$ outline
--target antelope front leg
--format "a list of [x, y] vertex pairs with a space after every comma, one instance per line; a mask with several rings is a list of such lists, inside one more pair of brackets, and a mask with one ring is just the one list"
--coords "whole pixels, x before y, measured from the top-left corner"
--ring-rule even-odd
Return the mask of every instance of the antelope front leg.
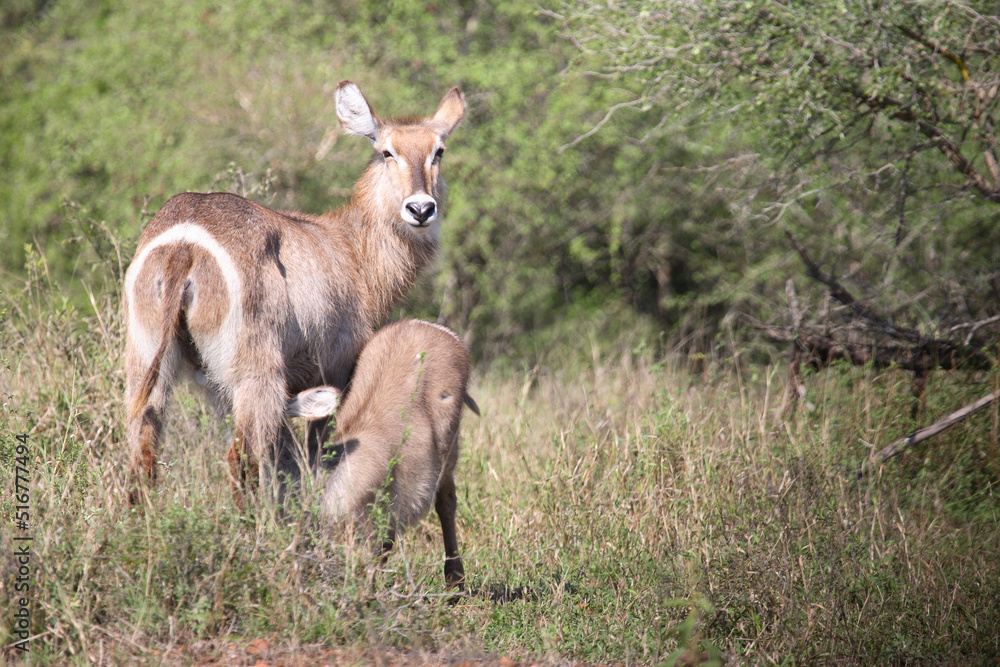
[[330, 417], [325, 417], [318, 419], [309, 421], [306, 428], [308, 461], [306, 462], [312, 472], [321, 469], [325, 464], [331, 467], [334, 461], [324, 461], [322, 459], [324, 452], [323, 446], [326, 442], [329, 436], [330, 430], [329, 426], [330, 422]]
[[275, 473], [277, 446], [287, 398], [284, 378], [280, 364], [280, 354], [269, 365], [265, 356], [261, 354], [255, 361], [254, 372], [247, 375], [234, 392], [233, 403], [234, 440], [228, 455], [235, 502], [241, 509], [245, 509], [248, 494], [255, 495], [258, 488], [266, 482], [266, 472]]

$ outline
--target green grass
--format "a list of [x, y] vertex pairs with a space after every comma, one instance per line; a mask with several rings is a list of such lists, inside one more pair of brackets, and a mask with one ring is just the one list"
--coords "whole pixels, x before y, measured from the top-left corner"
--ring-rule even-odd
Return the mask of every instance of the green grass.
[[[1000, 527], [998, 414], [990, 410], [885, 465], [864, 482], [853, 477], [869, 450], [910, 431], [908, 378], [901, 373], [838, 367], [807, 377], [808, 396], [786, 425], [776, 419], [785, 369], [740, 365], [730, 356], [696, 364], [677, 357], [654, 358], [644, 341], [626, 338], [606, 345], [593, 335], [579, 351], [552, 350], [559, 363], [520, 373], [510, 364], [476, 371], [472, 390], [484, 416], [465, 415], [459, 467], [459, 531], [471, 597], [447, 606], [439, 528], [433, 516], [405, 536], [369, 585], [372, 564], [362, 549], [334, 540], [309, 506], [280, 514], [265, 506], [256, 527], [232, 507], [224, 466], [225, 434], [202, 401], [184, 389], [175, 400], [159, 485], [145, 514], [128, 513], [122, 505], [124, 431], [120, 420], [122, 331], [114, 288], [96, 296], [89, 315], [64, 305], [39, 262], [19, 294], [3, 294], [2, 342], [6, 403], [0, 415], [2, 549], [12, 550], [14, 434], [30, 432], [33, 662], [156, 660], [175, 662], [243, 656], [251, 639], [264, 638], [274, 656], [312, 656], [364, 661], [381, 654], [415, 665], [505, 655], [519, 661], [648, 664], [672, 663], [689, 647], [711, 664], [719, 655], [730, 664], [986, 663], [1000, 652]], [[924, 423], [987, 392], [995, 380], [936, 374]], [[4, 560], [0, 640], [12, 658], [13, 568]]]

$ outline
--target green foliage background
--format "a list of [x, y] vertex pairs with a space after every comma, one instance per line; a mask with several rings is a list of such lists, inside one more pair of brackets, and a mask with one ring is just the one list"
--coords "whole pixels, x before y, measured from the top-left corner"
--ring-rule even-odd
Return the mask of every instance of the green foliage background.
[[[955, 136], [970, 121], [970, 98], [949, 93], [958, 69], [899, 32], [911, 26], [945, 42], [972, 23], [947, 3], [847, 8], [831, 2], [805, 12], [795, 5], [719, 1], [709, 7], [680, 4], [558, 5], [551, 11], [532, 2], [385, 3], [298, 1], [148, 3], [16, 0], [0, 13], [0, 217], [0, 265], [6, 275], [22, 275], [27, 245], [36, 245], [71, 299], [86, 309], [83, 285], [116, 279], [148, 217], [174, 192], [229, 189], [274, 206], [320, 212], [344, 202], [367, 157], [367, 144], [338, 133], [331, 91], [344, 77], [357, 81], [381, 115], [429, 113], [450, 85], [462, 85], [469, 103], [467, 119], [452, 139], [444, 172], [452, 188], [439, 270], [409, 306], [422, 316], [442, 318], [471, 338], [476, 356], [532, 358], [536, 350], [576, 334], [582, 321], [610, 337], [639, 325], [693, 351], [709, 348], [721, 324], [783, 319], [784, 281], [802, 272], [783, 235], [793, 230], [829, 270], [907, 324], [932, 333], [958, 320], [992, 316], [997, 289], [997, 206], [969, 189], [920, 131], [862, 100], [941, 96], [944, 130]], [[974, 75], [986, 81], [995, 67], [988, 52], [974, 51], [966, 63]], [[821, 301], [821, 292], [799, 277], [807, 309]], [[983, 169], [972, 138], [964, 150]], [[991, 44], [980, 21], [976, 45]]]
[[[793, 231], [836, 278], [891, 318], [932, 335], [941, 335], [954, 323], [996, 315], [1000, 186], [996, 124], [1000, 78], [1000, 23], [996, 3], [987, 1], [915, 0], [798, 3], [781, 0], [708, 0], [699, 3], [623, 1], [608, 3], [567, 3], [564, 32], [581, 46], [576, 69], [590, 68], [605, 80], [631, 91], [630, 107], [644, 109], [667, 122], [672, 116], [717, 127], [724, 119], [741, 131], [744, 162], [728, 172], [737, 187], [728, 194], [741, 230], [743, 257], [724, 256], [730, 267], [768, 268], [767, 258], [788, 245], [773, 231]], [[777, 274], [795, 278], [802, 270], [777, 263]], [[764, 303], [743, 311], [768, 316]], [[774, 289], [756, 289], [744, 280], [742, 286], [761, 296]]]
[[[121, 255], [126, 263], [142, 225], [174, 192], [248, 188], [239, 179], [271, 178], [272, 188], [250, 194], [275, 207], [321, 211], [340, 204], [365, 165], [367, 144], [338, 134], [331, 91], [345, 77], [358, 82], [380, 114], [429, 113], [450, 85], [462, 85], [469, 103], [468, 117], [452, 139], [445, 170], [451, 189], [439, 275], [413, 303], [420, 314], [438, 316], [472, 335], [478, 353], [529, 352], [518, 334], [560, 329], [566, 317], [603, 315], [612, 333], [635, 322], [634, 313], [652, 314], [666, 327], [679, 324], [684, 303], [675, 300], [730, 269], [714, 262], [716, 249], [700, 246], [700, 236], [724, 226], [729, 214], [723, 196], [705, 185], [705, 179], [662, 170], [728, 151], [726, 129], [702, 129], [643, 144], [628, 138], [645, 132], [646, 116], [623, 117], [572, 148], [560, 149], [593, 127], [627, 93], [605, 83], [563, 73], [577, 50], [557, 34], [560, 22], [539, 12], [532, 2], [386, 3], [269, 2], [225, 3], [205, 1], [184, 3], [24, 2], [4, 13], [0, 98], [0, 203], [4, 273], [22, 275], [27, 244], [38, 244], [54, 274], [83, 305], [80, 281], [101, 282], [91, 271], [113, 252], [101, 223], [124, 242]], [[655, 272], [674, 277], [667, 290], [657, 288]]]

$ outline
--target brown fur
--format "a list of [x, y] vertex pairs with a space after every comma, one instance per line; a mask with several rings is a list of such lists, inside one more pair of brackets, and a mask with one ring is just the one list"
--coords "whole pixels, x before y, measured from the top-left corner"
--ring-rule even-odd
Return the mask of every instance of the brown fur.
[[[454, 481], [454, 470], [458, 455], [458, 438], [463, 404], [478, 411], [468, 394], [469, 360], [464, 346], [449, 329], [418, 320], [402, 320], [379, 330], [362, 350], [350, 385], [351, 389], [337, 413], [336, 437], [329, 449], [335, 459], [326, 463], [323, 509], [336, 521], [348, 520], [370, 537], [375, 533], [370, 510], [381, 492], [388, 497], [389, 522], [387, 539], [390, 544], [398, 532], [422, 519], [433, 502], [441, 522], [446, 554], [445, 574], [448, 584], [462, 586], [464, 572], [458, 549], [455, 523], [457, 500]], [[314, 396], [331, 390], [323, 386], [302, 393], [289, 403], [288, 415], [315, 418], [321, 414], [310, 413]]]
[[[356, 185], [353, 199], [343, 208], [320, 216], [277, 212], [232, 194], [180, 194], [168, 200], [144, 231], [125, 281], [124, 305], [128, 324], [125, 361], [131, 475], [151, 480], [167, 402], [179, 372], [187, 371], [204, 380], [220, 412], [232, 412], [235, 437], [229, 455], [236, 499], [242, 506], [244, 485], [257, 482], [257, 461], [269, 460], [282, 434], [282, 416], [288, 395], [324, 383], [344, 389], [361, 347], [439, 251], [437, 215], [445, 192], [436, 157], [428, 164], [464, 114], [464, 99], [457, 88], [446, 94], [433, 117], [405, 123], [379, 120], [354, 85], [343, 81], [337, 89], [338, 115], [347, 132], [367, 135], [378, 152]], [[434, 212], [430, 219], [413, 222], [405, 204], [415, 197]], [[411, 190], [417, 179], [425, 186], [421, 193]], [[388, 145], [395, 153], [388, 159], [381, 155]]]

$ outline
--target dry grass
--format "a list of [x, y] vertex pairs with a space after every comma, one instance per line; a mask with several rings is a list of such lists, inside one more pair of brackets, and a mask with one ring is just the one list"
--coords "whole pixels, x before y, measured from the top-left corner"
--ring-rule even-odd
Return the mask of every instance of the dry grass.
[[[405, 536], [369, 587], [369, 561], [361, 551], [329, 540], [310, 508], [266, 509], [255, 527], [233, 510], [224, 471], [224, 426], [213, 423], [204, 404], [185, 390], [176, 397], [159, 487], [146, 514], [130, 515], [121, 506], [123, 428], [119, 419], [121, 334], [115, 295], [96, 296], [92, 315], [62, 308], [39, 263], [21, 294], [6, 295], [2, 337], [6, 405], [0, 415], [4, 517], [13, 514], [14, 433], [31, 433], [32, 657], [36, 662], [206, 661], [257, 660], [243, 649], [255, 638], [267, 641], [270, 662], [301, 664], [339, 659], [430, 664], [464, 658], [488, 664], [502, 654], [521, 661], [649, 664], [674, 661], [688, 648], [710, 664], [724, 658], [731, 664], [944, 662], [977, 664], [1000, 653], [1000, 517], [997, 413], [981, 415], [858, 483], [852, 474], [869, 449], [910, 430], [905, 376], [839, 367], [808, 379], [809, 395], [798, 416], [786, 425], [775, 420], [783, 372], [719, 359], [695, 373], [684, 358], [653, 359], [638, 340], [561, 353], [561, 363], [524, 372], [479, 370], [473, 389], [484, 416], [466, 414], [459, 471], [459, 528], [471, 595], [452, 608], [445, 604], [439, 529], [433, 517]], [[929, 413], [942, 412], [986, 391], [968, 378], [936, 377]], [[5, 560], [0, 599], [0, 639], [12, 657], [13, 571]], [[9, 554], [16, 531], [4, 528], [1, 545]]]

